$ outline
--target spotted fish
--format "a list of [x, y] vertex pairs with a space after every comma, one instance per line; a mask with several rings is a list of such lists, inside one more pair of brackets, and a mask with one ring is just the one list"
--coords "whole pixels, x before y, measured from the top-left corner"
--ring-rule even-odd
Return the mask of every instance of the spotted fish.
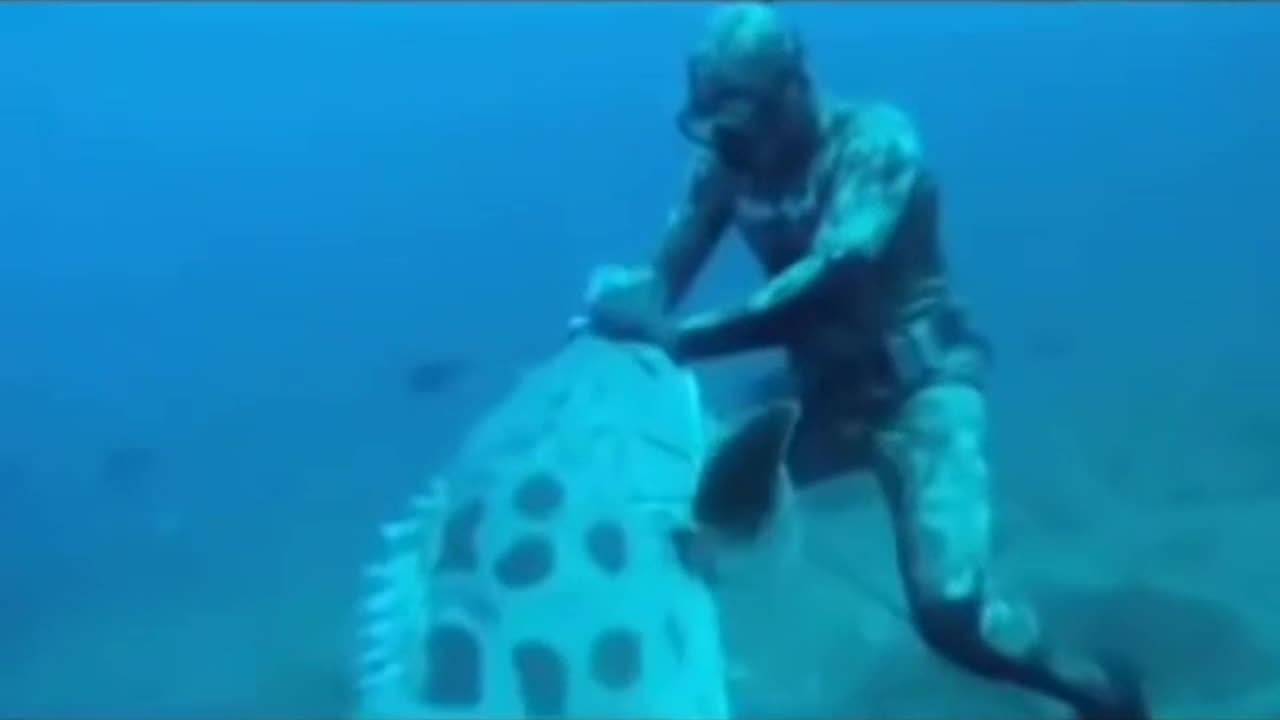
[[789, 515], [789, 490], [780, 463], [798, 411], [793, 404], [771, 405], [713, 443], [694, 377], [651, 347], [611, 342], [585, 334], [533, 371], [473, 430], [454, 459], [434, 479], [406, 519], [383, 526], [387, 556], [366, 569], [369, 585], [359, 608], [361, 632], [356, 716], [362, 719], [536, 717], [648, 718], [728, 718], [727, 669], [716, 606], [703, 564], [690, 562], [692, 547], [711, 557], [773, 541]]

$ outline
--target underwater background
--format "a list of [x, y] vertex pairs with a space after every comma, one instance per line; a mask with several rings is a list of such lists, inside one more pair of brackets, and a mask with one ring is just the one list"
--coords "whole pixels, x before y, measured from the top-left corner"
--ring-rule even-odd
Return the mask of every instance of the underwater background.
[[[702, 4], [5, 4], [0, 7], [0, 716], [29, 718], [337, 716], [348, 708], [357, 569], [376, 552], [377, 532], [524, 370], [558, 348], [594, 264], [648, 258], [678, 188], [686, 152], [672, 122], [683, 92], [683, 60], [710, 7]], [[893, 100], [915, 117], [944, 188], [944, 229], [958, 288], [997, 350], [991, 413], [1005, 562], [1037, 591], [1055, 628], [1121, 637], [1145, 666], [1160, 716], [1280, 717], [1280, 324], [1280, 221], [1280, 6], [1271, 4], [793, 4], [784, 10], [804, 31], [819, 80], [836, 95]], [[857, 701], [842, 697], [841, 647], [821, 643], [854, 605], [812, 595], [801, 612], [794, 597], [734, 599], [729, 609], [777, 665], [760, 681], [791, 689], [785, 710], [912, 714], [930, 697], [961, 715], [1018, 716], [1018, 705], [909, 646], [889, 655]], [[827, 524], [832, 561], [893, 596], [892, 560], [874, 499], [852, 499], [848, 518]], [[729, 240], [699, 287], [694, 307], [734, 300], [760, 283], [743, 249]], [[750, 359], [703, 367], [711, 398], [729, 408], [760, 365]], [[764, 606], [803, 616], [814, 632], [771, 637]], [[810, 706], [794, 693], [824, 671]]]

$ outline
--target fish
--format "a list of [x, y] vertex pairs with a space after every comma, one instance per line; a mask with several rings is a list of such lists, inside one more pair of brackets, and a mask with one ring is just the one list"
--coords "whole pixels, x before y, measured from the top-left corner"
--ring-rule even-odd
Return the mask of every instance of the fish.
[[470, 431], [453, 457], [430, 478], [402, 518], [381, 526], [382, 551], [364, 571], [365, 585], [357, 609], [359, 637], [353, 671], [357, 700], [353, 715], [361, 720], [506, 717], [691, 718], [725, 719], [732, 716], [728, 688], [733, 666], [726, 657], [715, 593], [718, 573], [733, 572], [737, 561], [792, 536], [796, 523], [783, 457], [799, 412], [796, 403], [772, 403], [733, 423], [720, 423], [705, 412], [696, 378], [653, 346], [580, 334], [523, 377]]

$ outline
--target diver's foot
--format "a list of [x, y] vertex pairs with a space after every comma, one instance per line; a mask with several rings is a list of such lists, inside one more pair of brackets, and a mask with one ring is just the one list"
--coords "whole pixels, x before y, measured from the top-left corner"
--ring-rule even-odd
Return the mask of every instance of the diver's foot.
[[1151, 720], [1150, 711], [1139, 671], [1133, 663], [1116, 655], [1106, 654], [1097, 659], [1105, 678], [1105, 688], [1101, 688], [1097, 698], [1084, 707], [1077, 708], [1077, 720]]

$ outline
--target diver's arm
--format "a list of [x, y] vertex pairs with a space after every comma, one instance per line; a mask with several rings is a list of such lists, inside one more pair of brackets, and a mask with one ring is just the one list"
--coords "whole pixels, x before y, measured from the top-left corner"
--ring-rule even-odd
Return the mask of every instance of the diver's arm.
[[879, 256], [899, 222], [915, 186], [924, 177], [918, 135], [904, 114], [885, 105], [866, 109], [860, 117], [858, 134], [843, 151], [829, 211], [815, 238], [813, 251], [770, 280], [765, 287], [751, 296], [743, 307], [728, 311], [704, 313], [687, 320], [678, 330], [675, 345], [676, 354], [684, 359], [698, 359], [780, 345], [789, 336], [799, 310], [832, 283], [859, 271]]
[[714, 158], [700, 151], [693, 160], [685, 193], [671, 213], [656, 257], [652, 265], [664, 313], [669, 313], [685, 298], [694, 280], [725, 233], [732, 216], [732, 187], [729, 179]]
[[650, 264], [639, 267], [608, 265], [597, 268], [590, 278], [586, 295], [587, 315], [570, 320], [570, 334], [587, 327], [610, 338], [655, 342], [665, 347], [670, 345], [674, 327], [670, 320], [671, 312], [685, 296], [698, 272], [704, 266], [731, 220], [733, 185], [721, 166], [710, 156], [700, 152], [694, 158], [685, 191], [672, 211], [655, 258]]

